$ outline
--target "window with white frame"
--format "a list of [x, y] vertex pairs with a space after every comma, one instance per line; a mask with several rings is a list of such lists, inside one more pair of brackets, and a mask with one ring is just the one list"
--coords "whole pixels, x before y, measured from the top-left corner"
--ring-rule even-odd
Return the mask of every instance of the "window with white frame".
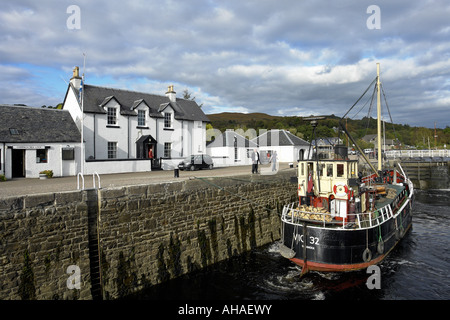
[[107, 149], [108, 147], [107, 151], [108, 157], [109, 159], [113, 159], [117, 158], [117, 142], [108, 142]]
[[164, 128], [172, 128], [172, 114], [173, 113], [168, 112], [164, 113]]
[[37, 149], [36, 152], [36, 163], [47, 163], [48, 161], [47, 154], [47, 149]]
[[145, 126], [146, 124], [146, 114], [145, 110], [138, 110], [138, 126]]
[[117, 125], [117, 109], [115, 108], [110, 107], [108, 108], [107, 109], [107, 125]]
[[164, 145], [164, 157], [167, 158], [171, 158], [171, 155], [172, 143], [168, 142], [167, 141]]

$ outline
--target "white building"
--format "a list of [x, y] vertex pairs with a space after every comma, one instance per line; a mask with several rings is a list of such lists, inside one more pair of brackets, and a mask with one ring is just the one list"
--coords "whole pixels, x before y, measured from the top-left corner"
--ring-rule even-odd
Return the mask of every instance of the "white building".
[[258, 148], [257, 144], [249, 140], [232, 130], [228, 130], [218, 135], [214, 140], [207, 144], [206, 153], [210, 155], [212, 158], [216, 167], [222, 166], [245, 165], [252, 165], [251, 156], [254, 149]]
[[[69, 111], [78, 127], [82, 132], [85, 143], [85, 160], [84, 169], [87, 174], [96, 172], [101, 173], [135, 172], [151, 170], [151, 166], [166, 169], [174, 169], [181, 159], [191, 154], [206, 152], [206, 124], [209, 120], [195, 101], [177, 98], [172, 85], [164, 96], [118, 89], [81, 84], [78, 67], [76, 67], [67, 90], [62, 109]], [[83, 122], [80, 120], [84, 112]], [[81, 86], [83, 91], [82, 96], [80, 92]]]
[[29, 107], [17, 105], [0, 105], [0, 174], [4, 175], [7, 179], [24, 177], [29, 178], [39, 178], [39, 172], [50, 169], [55, 177], [76, 175], [80, 169], [78, 160], [81, 152], [81, 139], [80, 134], [68, 111], [43, 108]]
[[253, 139], [251, 141], [259, 146], [260, 153], [260, 157], [264, 157], [270, 158], [270, 156], [275, 150], [277, 153], [279, 163], [280, 162], [296, 162], [300, 160], [308, 159], [309, 143], [286, 130], [271, 129], [265, 132]]

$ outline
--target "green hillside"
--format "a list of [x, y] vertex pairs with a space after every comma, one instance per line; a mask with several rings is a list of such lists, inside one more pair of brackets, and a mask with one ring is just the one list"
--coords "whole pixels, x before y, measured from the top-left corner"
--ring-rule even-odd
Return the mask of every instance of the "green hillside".
[[[302, 117], [290, 116], [274, 116], [262, 113], [226, 113], [211, 114], [207, 115], [211, 122], [208, 126], [219, 130], [223, 132], [227, 129], [241, 129], [245, 132], [249, 129], [255, 129], [257, 133], [261, 129], [285, 129], [305, 140], [310, 141], [312, 134], [312, 128], [309, 121], [304, 120]], [[407, 125], [385, 123], [386, 135], [386, 139], [397, 139], [401, 143], [401, 147], [412, 146], [420, 149], [435, 148], [434, 128], [414, 127]], [[376, 119], [365, 117], [359, 120], [348, 119], [346, 122], [347, 128], [351, 135], [358, 140], [364, 136], [370, 134], [376, 134], [377, 128], [377, 124]], [[339, 126], [340, 117], [333, 115], [329, 115], [325, 120], [320, 120], [316, 131], [318, 137], [334, 137], [338, 135], [336, 130]], [[436, 129], [436, 144], [437, 148], [450, 147], [450, 126], [443, 129]], [[360, 142], [360, 146], [364, 148], [370, 146]]]

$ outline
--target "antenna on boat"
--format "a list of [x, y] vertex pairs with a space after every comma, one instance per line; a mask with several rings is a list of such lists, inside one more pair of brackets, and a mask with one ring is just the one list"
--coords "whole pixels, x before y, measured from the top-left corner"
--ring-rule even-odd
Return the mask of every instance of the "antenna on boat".
[[[316, 128], [318, 125], [318, 120], [322, 120], [326, 118], [326, 116], [310, 116], [312, 117], [307, 117], [303, 118], [303, 120], [308, 121], [310, 121], [311, 126], [313, 127], [313, 131], [312, 134], [309, 148], [308, 155], [309, 157], [311, 154], [311, 149], [313, 140], [316, 140], [315, 133]], [[316, 153], [317, 151], [317, 145], [316, 146]], [[316, 143], [317, 144], [317, 140]], [[317, 157], [317, 154], [316, 155]], [[311, 158], [312, 160], [312, 157]]]

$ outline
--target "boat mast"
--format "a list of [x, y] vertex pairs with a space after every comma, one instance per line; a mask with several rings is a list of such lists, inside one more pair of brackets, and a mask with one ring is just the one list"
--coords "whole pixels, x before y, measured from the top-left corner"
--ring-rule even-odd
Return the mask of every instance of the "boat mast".
[[380, 82], [380, 65], [381, 64], [377, 63], [377, 140], [378, 148], [377, 152], [378, 156], [378, 171], [382, 171], [382, 159], [381, 138], [381, 103]]

